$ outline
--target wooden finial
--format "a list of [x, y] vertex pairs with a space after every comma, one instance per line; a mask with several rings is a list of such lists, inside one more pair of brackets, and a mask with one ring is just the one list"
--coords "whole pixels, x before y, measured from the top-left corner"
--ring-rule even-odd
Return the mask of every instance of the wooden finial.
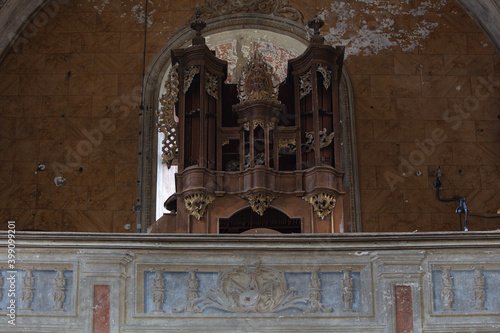
[[324, 21], [322, 20], [316, 15], [312, 19], [308, 21], [308, 27], [313, 29], [314, 31], [314, 35], [319, 35], [320, 33], [320, 31], [319, 31], [324, 24]]

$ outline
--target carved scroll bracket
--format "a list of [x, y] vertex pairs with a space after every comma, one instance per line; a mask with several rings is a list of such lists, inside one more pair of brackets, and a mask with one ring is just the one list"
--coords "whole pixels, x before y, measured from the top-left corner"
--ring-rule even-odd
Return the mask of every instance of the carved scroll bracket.
[[207, 195], [203, 193], [195, 193], [188, 195], [184, 198], [186, 209], [188, 210], [189, 214], [193, 216], [199, 220], [202, 218], [206, 211], [207, 206], [216, 199]]
[[312, 205], [314, 210], [322, 220], [323, 219], [332, 212], [334, 208], [336, 203], [336, 199], [334, 195], [326, 193], [319, 193], [310, 197], [303, 197], [304, 200]]

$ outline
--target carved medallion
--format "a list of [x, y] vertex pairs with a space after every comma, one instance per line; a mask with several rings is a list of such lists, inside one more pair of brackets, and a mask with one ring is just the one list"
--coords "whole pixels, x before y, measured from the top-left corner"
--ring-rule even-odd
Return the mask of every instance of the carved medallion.
[[262, 216], [264, 212], [275, 198], [275, 196], [270, 194], [260, 193], [256, 194], [252, 194], [247, 196], [246, 199], [248, 200], [253, 211]]
[[242, 74], [238, 84], [238, 97], [241, 103], [242, 103], [248, 100], [273, 100], [277, 101], [279, 86], [279, 78], [274, 74], [272, 66], [265, 62], [261, 53], [257, 51], [255, 51], [243, 67]]
[[169, 169], [177, 154], [177, 142], [176, 140], [177, 124], [175, 120], [175, 105], [178, 101], [179, 83], [177, 67], [180, 65], [176, 64], [170, 70], [165, 86], [166, 92], [161, 98], [160, 102], [162, 106], [158, 112], [157, 110], [158, 124], [158, 130], [164, 134], [165, 138], [162, 142], [162, 155], [163, 163], [166, 163]]
[[193, 193], [184, 197], [185, 205], [190, 215], [194, 216], [199, 220], [202, 218], [206, 211], [207, 206], [215, 200], [215, 198], [206, 195], [202, 193]]
[[318, 215], [323, 220], [327, 215], [331, 213], [335, 207], [336, 199], [333, 195], [326, 193], [319, 193], [310, 197], [304, 197], [303, 199], [312, 205], [314, 210]]
[[[201, 313], [207, 308], [213, 308], [234, 313], [273, 313], [288, 309], [296, 309], [306, 312], [331, 312], [332, 308], [325, 308], [321, 302], [321, 282], [316, 271], [311, 274], [309, 297], [300, 297], [294, 289], [289, 289], [284, 273], [271, 267], [262, 265], [260, 261], [253, 259], [246, 259], [244, 265], [233, 267], [219, 274], [217, 281], [217, 287], [204, 297], [198, 297], [197, 287], [191, 291], [190, 295], [196, 298], [189, 298], [183, 308], [174, 312], [188, 312]], [[197, 281], [194, 271], [188, 281]]]

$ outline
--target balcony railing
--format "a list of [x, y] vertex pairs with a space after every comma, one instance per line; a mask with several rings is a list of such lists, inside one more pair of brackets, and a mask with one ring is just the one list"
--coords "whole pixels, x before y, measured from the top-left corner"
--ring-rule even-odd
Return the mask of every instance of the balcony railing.
[[18, 232], [12, 242], [9, 261], [8, 233], [0, 232], [0, 266], [2, 279], [0, 285], [0, 332], [331, 332], [500, 332], [500, 232], [406, 233], [309, 235], [186, 235], [48, 233]]

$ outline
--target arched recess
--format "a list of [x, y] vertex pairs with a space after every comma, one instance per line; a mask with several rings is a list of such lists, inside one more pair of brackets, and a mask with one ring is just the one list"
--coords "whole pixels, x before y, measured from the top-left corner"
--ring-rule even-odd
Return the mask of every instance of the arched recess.
[[[150, 225], [156, 221], [156, 192], [157, 168], [158, 132], [156, 126], [156, 111], [158, 107], [166, 74], [171, 64], [171, 50], [189, 46], [195, 33], [188, 26], [175, 33], [155, 57], [149, 66], [144, 80], [144, 110], [141, 115], [141, 123], [139, 172], [137, 214], [137, 229], [145, 232]], [[203, 36], [207, 37], [225, 32], [246, 29], [254, 29], [272, 32], [291, 38], [306, 47], [309, 43], [310, 32], [303, 23], [276, 16], [257, 13], [240, 13], [236, 14], [224, 15], [206, 20], [207, 25], [203, 32]], [[356, 232], [361, 231], [361, 225], [359, 207], [359, 185], [357, 177], [357, 160], [355, 122], [350, 81], [345, 67], [342, 74], [340, 94], [341, 114], [343, 126], [344, 160], [343, 170], [346, 174], [344, 180], [344, 185], [350, 187], [351, 205], [351, 220], [350, 229], [343, 232]]]

